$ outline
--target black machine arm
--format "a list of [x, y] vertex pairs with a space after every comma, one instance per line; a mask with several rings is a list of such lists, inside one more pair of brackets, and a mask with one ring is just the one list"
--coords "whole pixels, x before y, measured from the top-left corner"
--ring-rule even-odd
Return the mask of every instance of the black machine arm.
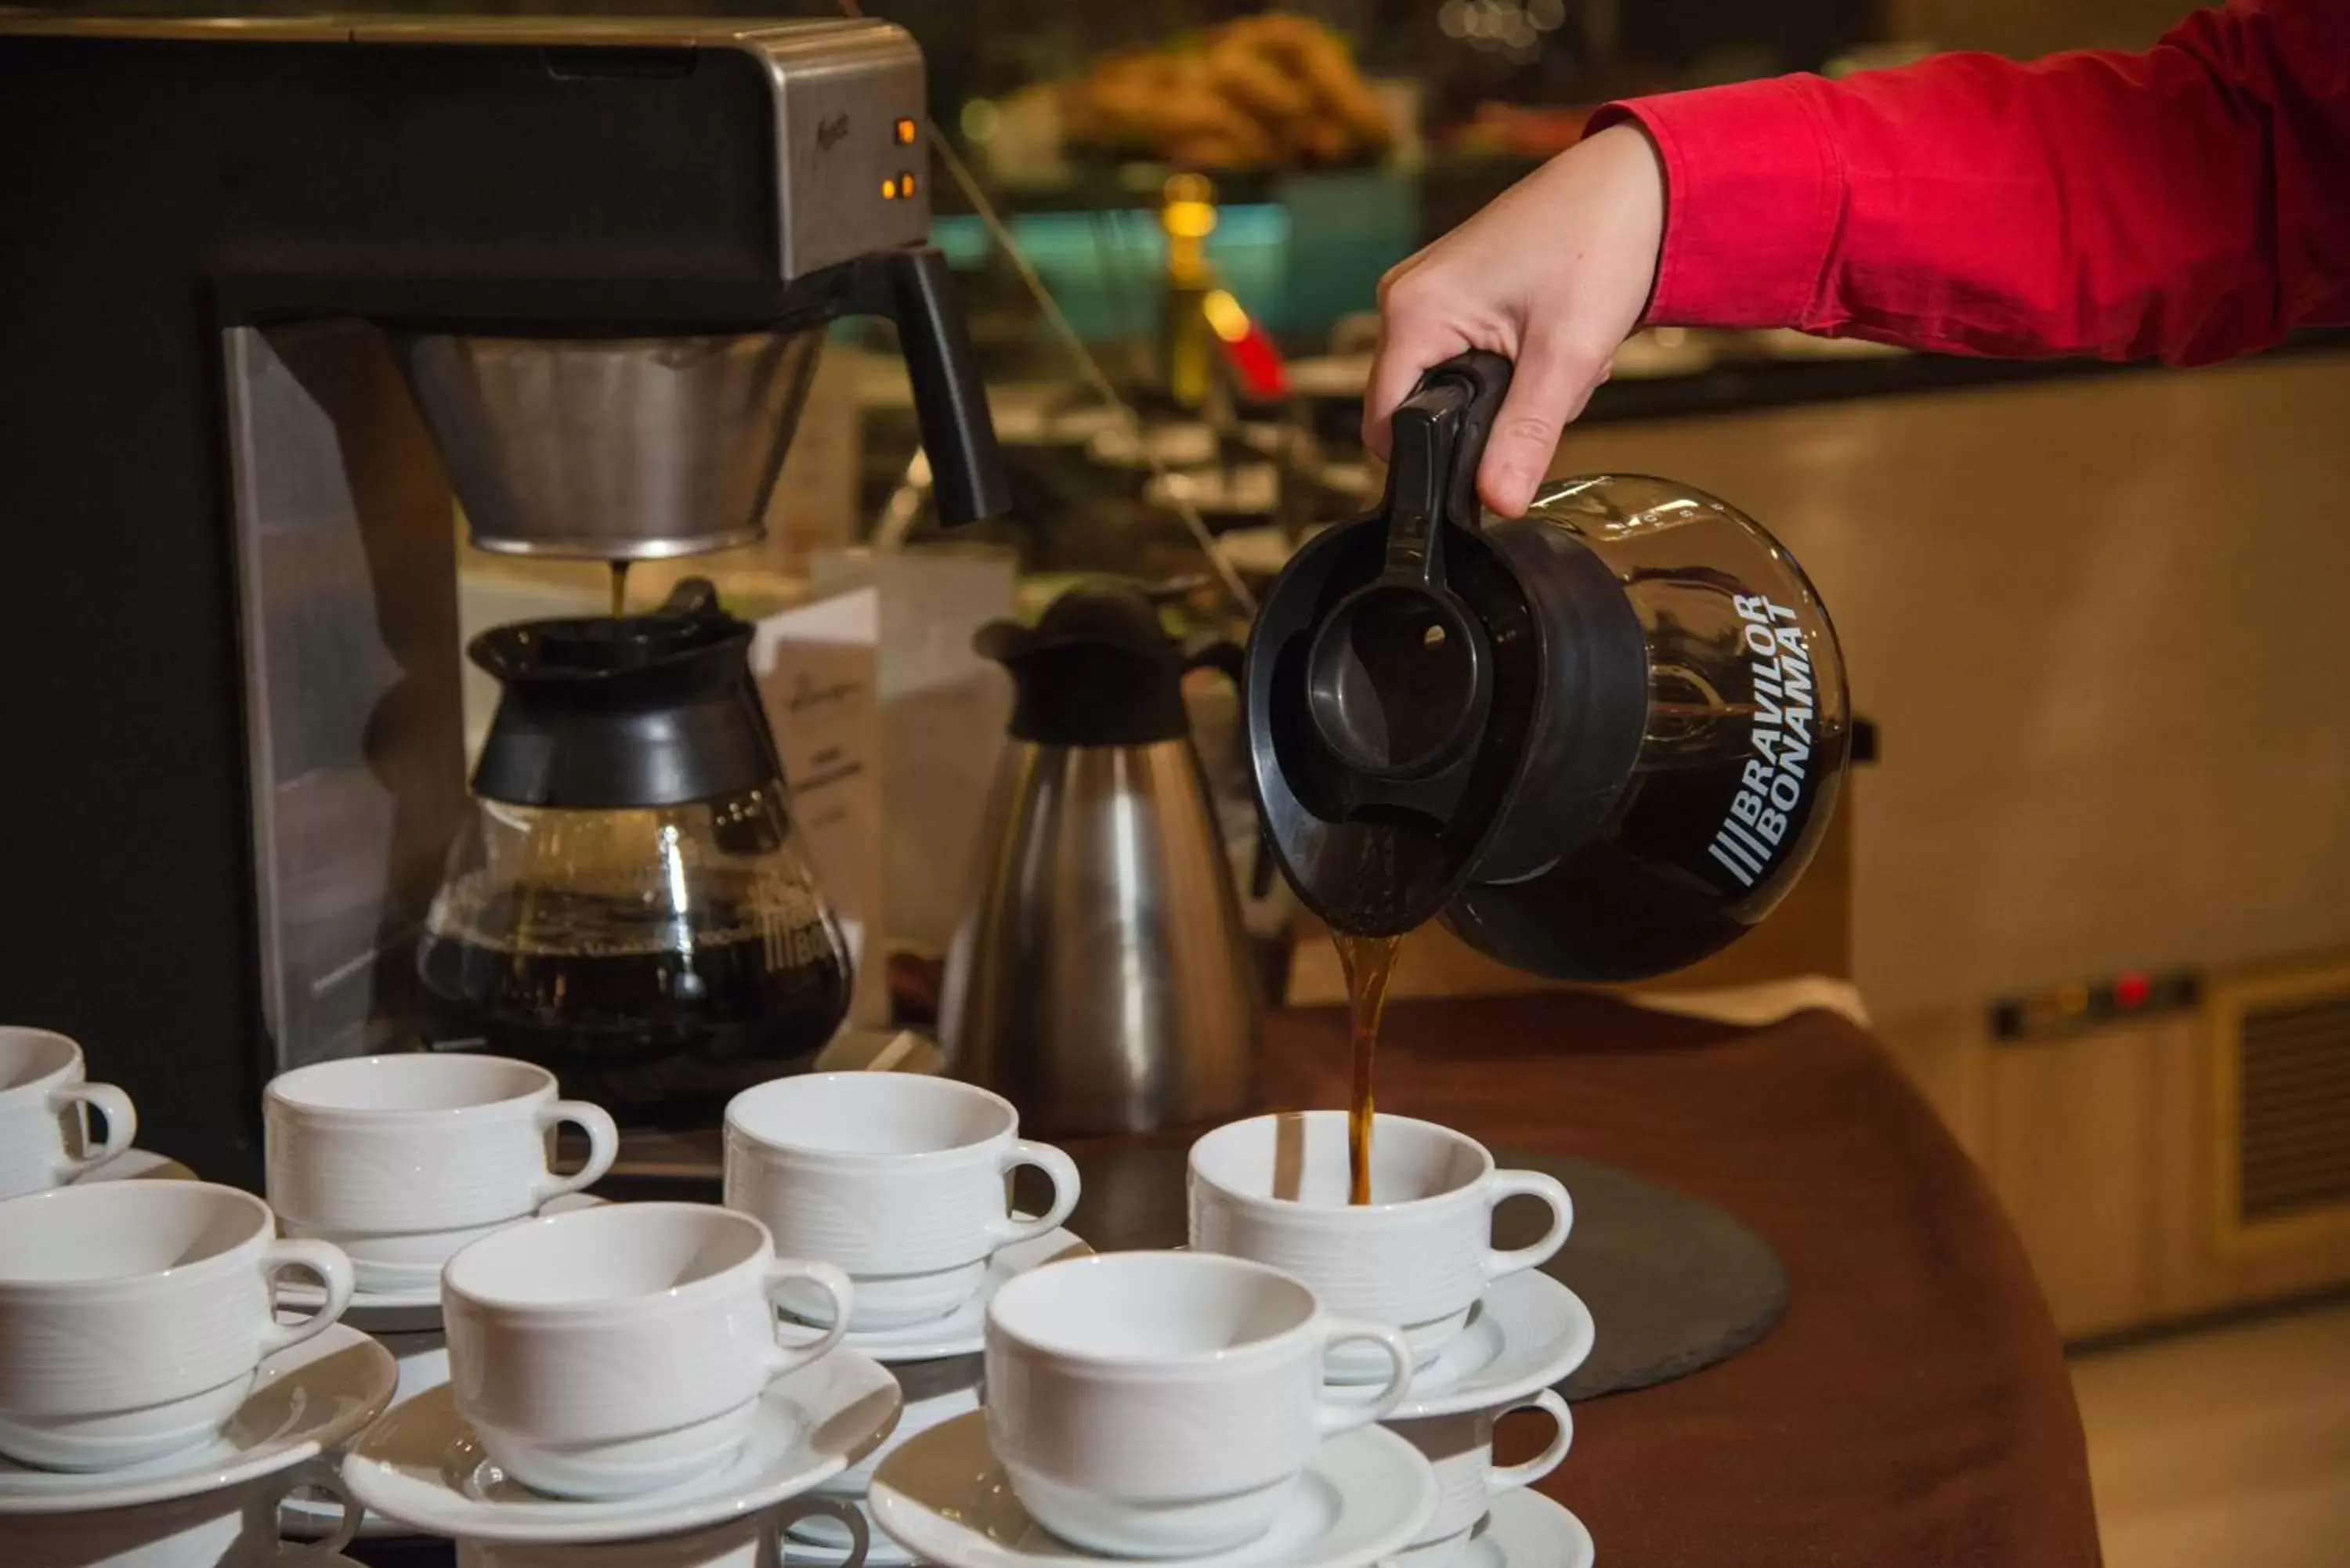
[[953, 298], [954, 284], [942, 253], [930, 245], [870, 254], [845, 265], [850, 275], [845, 311], [889, 318], [897, 325], [900, 351], [910, 372], [922, 444], [928, 456], [941, 518], [950, 525], [1002, 516], [1011, 509], [1011, 495], [965, 321]]

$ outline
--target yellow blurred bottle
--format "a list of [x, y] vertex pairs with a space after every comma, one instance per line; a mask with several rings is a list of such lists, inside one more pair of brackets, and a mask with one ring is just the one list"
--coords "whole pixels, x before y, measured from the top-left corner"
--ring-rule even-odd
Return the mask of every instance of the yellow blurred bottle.
[[1206, 253], [1207, 241], [1218, 223], [1212, 183], [1203, 175], [1183, 172], [1169, 178], [1162, 189], [1161, 221], [1167, 242], [1167, 266], [1161, 327], [1161, 361], [1169, 393], [1177, 406], [1196, 410], [1208, 403], [1215, 379], [1215, 337], [1204, 308], [1205, 301], [1219, 286]]

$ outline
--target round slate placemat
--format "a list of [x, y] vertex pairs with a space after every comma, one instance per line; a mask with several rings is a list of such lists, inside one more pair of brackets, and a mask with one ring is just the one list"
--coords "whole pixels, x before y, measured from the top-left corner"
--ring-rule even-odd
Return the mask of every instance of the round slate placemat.
[[[1544, 1268], [1575, 1292], [1590, 1308], [1598, 1328], [1594, 1354], [1560, 1388], [1571, 1401], [1643, 1387], [1680, 1377], [1725, 1359], [1762, 1338], [1783, 1315], [1787, 1280], [1774, 1251], [1749, 1228], [1715, 1205], [1661, 1189], [1609, 1165], [1503, 1148], [1493, 1151], [1503, 1167], [1543, 1170], [1565, 1182], [1576, 1205], [1570, 1241]], [[1085, 1192], [1067, 1227], [1098, 1251], [1175, 1247], [1186, 1242], [1186, 1148], [1158, 1147], [1078, 1157]], [[1537, 1240], [1545, 1215], [1538, 1204], [1521, 1200], [1503, 1205], [1495, 1220], [1495, 1243], [1506, 1249]]]
[[[1789, 1286], [1778, 1257], [1760, 1236], [1720, 1207], [1651, 1184], [1612, 1165], [1497, 1147], [1494, 1158], [1505, 1168], [1539, 1169], [1560, 1179], [1575, 1202], [1575, 1222], [1568, 1241], [1544, 1269], [1567, 1285], [1589, 1306], [1598, 1328], [1593, 1355], [1561, 1387], [1570, 1400], [1649, 1386], [1701, 1370], [1757, 1342], [1777, 1324], [1785, 1309]], [[1508, 1248], [1538, 1240], [1544, 1213], [1534, 1204], [1509, 1204], [1495, 1219], [1496, 1244]]]

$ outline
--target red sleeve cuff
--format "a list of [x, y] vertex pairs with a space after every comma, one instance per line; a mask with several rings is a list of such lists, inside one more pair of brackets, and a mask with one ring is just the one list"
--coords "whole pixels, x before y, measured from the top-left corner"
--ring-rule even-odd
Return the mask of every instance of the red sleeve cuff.
[[1843, 171], [1807, 90], [1816, 78], [1791, 77], [1634, 99], [1605, 106], [1592, 118], [1586, 133], [1629, 120], [1643, 127], [1659, 151], [1667, 182], [1667, 221], [1658, 276], [1645, 319], [1651, 324], [1732, 327], [1797, 327], [1816, 317], [1843, 203]]

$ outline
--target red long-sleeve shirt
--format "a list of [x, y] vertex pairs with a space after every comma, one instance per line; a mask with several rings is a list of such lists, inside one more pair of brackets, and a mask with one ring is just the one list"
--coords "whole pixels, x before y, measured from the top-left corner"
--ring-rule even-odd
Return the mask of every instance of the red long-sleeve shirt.
[[1787, 327], [1940, 350], [2014, 357], [2066, 354], [2206, 362], [2268, 347], [2295, 327], [2350, 322], [2350, 0], [2246, 0], [2227, 9], [2196, 13], [2147, 53], [2074, 52], [2027, 64], [1963, 53], [1835, 81], [1804, 75], [1634, 100], [1603, 109], [1593, 127], [1637, 119], [1659, 147], [1668, 181], [1668, 223], [1648, 320], [1690, 326]]

